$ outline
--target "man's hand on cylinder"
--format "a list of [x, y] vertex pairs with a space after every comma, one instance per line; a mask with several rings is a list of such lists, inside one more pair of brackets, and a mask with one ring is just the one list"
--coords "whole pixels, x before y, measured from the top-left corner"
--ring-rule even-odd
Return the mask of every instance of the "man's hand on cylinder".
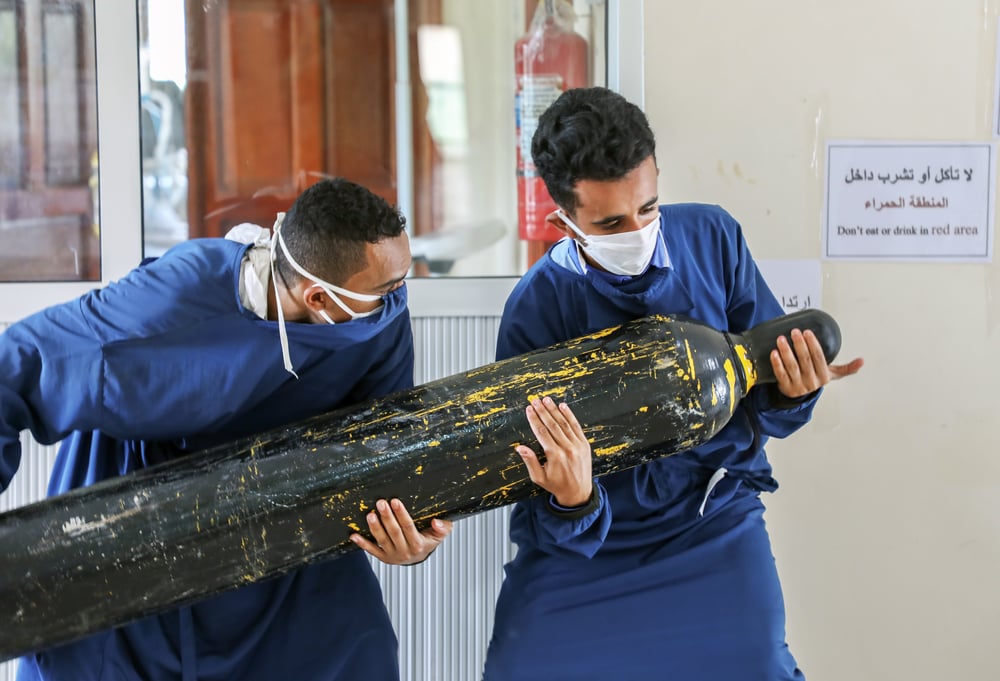
[[777, 339], [776, 348], [770, 352], [770, 359], [780, 392], [790, 398], [798, 398], [812, 393], [830, 382], [857, 373], [863, 365], [863, 359], [856, 358], [844, 365], [828, 365], [820, 341], [811, 330], [802, 331], [794, 328], [789, 335], [791, 339], [781, 336]]
[[365, 538], [359, 533], [352, 534], [350, 538], [357, 546], [384, 563], [398, 565], [410, 565], [423, 562], [452, 531], [454, 524], [449, 520], [433, 519], [429, 529], [422, 531], [418, 530], [408, 511], [399, 499], [386, 500], [380, 499], [376, 504], [376, 510], [369, 513], [366, 518], [373, 541]]

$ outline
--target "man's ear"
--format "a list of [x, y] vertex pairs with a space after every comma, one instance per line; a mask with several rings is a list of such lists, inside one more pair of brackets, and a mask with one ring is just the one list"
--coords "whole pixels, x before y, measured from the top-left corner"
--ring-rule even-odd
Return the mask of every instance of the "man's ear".
[[313, 284], [304, 287], [301, 293], [301, 299], [306, 307], [314, 311], [325, 309], [326, 299], [326, 294], [319, 285]]
[[550, 225], [564, 233], [566, 235], [572, 238], [576, 235], [570, 230], [560, 216], [560, 209], [558, 209], [549, 213], [546, 217], [546, 222]]

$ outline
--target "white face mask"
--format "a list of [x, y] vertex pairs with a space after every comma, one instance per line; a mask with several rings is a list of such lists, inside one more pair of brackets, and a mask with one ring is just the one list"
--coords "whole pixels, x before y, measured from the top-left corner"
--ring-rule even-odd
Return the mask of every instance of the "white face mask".
[[[270, 248], [270, 262], [272, 284], [274, 288], [281, 344], [285, 369], [297, 377], [292, 367], [289, 354], [283, 311], [275, 273], [276, 248], [280, 247], [286, 260], [298, 274], [317, 285], [343, 310], [353, 319], [368, 317], [381, 311], [383, 305], [378, 305], [375, 309], [365, 312], [356, 312], [345, 304], [340, 296], [363, 302], [374, 302], [382, 299], [381, 295], [356, 293], [329, 283], [309, 273], [292, 258], [280, 233], [285, 213], [277, 213]], [[319, 310], [318, 314], [329, 324], [336, 324], [325, 310]]]
[[585, 253], [607, 271], [619, 275], [634, 276], [644, 273], [652, 259], [660, 232], [660, 213], [649, 223], [638, 230], [613, 234], [599, 235], [586, 235], [562, 210], [556, 212], [566, 225], [580, 237], [578, 243]]

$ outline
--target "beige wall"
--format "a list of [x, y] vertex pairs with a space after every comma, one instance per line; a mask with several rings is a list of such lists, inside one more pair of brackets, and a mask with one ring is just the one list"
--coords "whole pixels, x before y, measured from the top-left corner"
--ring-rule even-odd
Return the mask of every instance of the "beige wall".
[[[828, 388], [808, 429], [769, 448], [781, 489], [766, 499], [775, 552], [786, 593], [789, 641], [809, 681], [1000, 679], [995, 658], [1000, 628], [1000, 453], [995, 423], [1000, 413], [1000, 265], [822, 262], [823, 306], [839, 320], [844, 334], [843, 359], [861, 355], [868, 362], [860, 375]], [[661, 199], [718, 202], [741, 220], [756, 258], [819, 258], [826, 140], [836, 139], [991, 141], [998, 0], [884, 0], [716, 2], [645, 1], [645, 106], [658, 137]]]

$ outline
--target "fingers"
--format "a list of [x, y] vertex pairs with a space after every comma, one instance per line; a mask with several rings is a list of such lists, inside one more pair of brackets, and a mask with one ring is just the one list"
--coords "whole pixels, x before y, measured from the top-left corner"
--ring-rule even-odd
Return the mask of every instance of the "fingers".
[[[383, 499], [375, 503], [379, 513], [373, 512], [367, 514], [366, 519], [370, 532], [377, 546], [384, 552], [389, 550], [395, 548], [390, 536], [384, 525], [389, 521], [388, 517], [383, 520], [378, 514], [384, 512], [383, 509], [388, 509], [387, 504]], [[392, 522], [396, 523], [393, 516]]]
[[545, 471], [538, 459], [537, 455], [529, 447], [522, 445], [517, 445], [516, 450], [521, 457], [527, 467], [530, 479], [536, 484], [545, 488]]
[[823, 348], [815, 334], [810, 329], [801, 334], [805, 347], [805, 357], [799, 357], [803, 375], [814, 377], [810, 382], [811, 387], [810, 392], [821, 387], [830, 381], [830, 372]]
[[568, 404], [564, 403], [560, 403], [559, 408], [571, 432], [575, 437], [585, 439], [582, 427], [574, 414]]
[[564, 403], [556, 404], [550, 397], [539, 400], [534, 398], [526, 409], [529, 424], [545, 454], [544, 466], [539, 460], [539, 456], [529, 447], [519, 444], [515, 448], [525, 464], [530, 480], [552, 494], [559, 504], [569, 507], [580, 505], [589, 499], [593, 488], [591, 448], [583, 430], [569, 406]]
[[[798, 378], [797, 371], [798, 371], [797, 362], [794, 362], [794, 355], [787, 340], [782, 336], [776, 340], [776, 349], [772, 350], [770, 355], [771, 365], [779, 387], [783, 393], [788, 394], [788, 390], [793, 387]], [[789, 365], [795, 371], [794, 376], [789, 369]]]
[[[540, 400], [536, 398], [531, 401], [527, 411], [529, 423], [543, 448], [547, 449], [558, 443], [551, 441], [563, 438], [572, 438], [574, 433], [571, 423], [567, 420], [566, 413], [572, 414], [567, 404], [557, 405], [549, 396]], [[548, 438], [550, 442], [544, 442], [543, 437]]]
[[526, 413], [530, 428], [535, 435], [543, 449], [547, 451], [555, 447], [552, 431], [546, 426], [538, 410], [536, 410], [535, 405], [539, 401], [535, 400], [526, 409]]
[[846, 364], [840, 365], [830, 365], [829, 368], [832, 380], [835, 380], [856, 374], [864, 365], [864, 360], [861, 358], [855, 358]]
[[378, 545], [362, 536], [361, 534], [355, 533], [350, 536], [350, 540], [356, 544], [360, 548], [366, 552], [380, 560], [385, 561], [385, 553]]
[[798, 364], [795, 358], [795, 351], [788, 339], [784, 336], [779, 336], [776, 340], [776, 350], [772, 351], [772, 364], [777, 357], [781, 370], [790, 380], [794, 381], [798, 379]]
[[378, 501], [376, 506], [379, 510], [382, 524], [395, 547], [400, 548], [420, 542], [420, 533], [417, 529], [411, 517], [399, 499], [393, 499], [388, 503], [383, 500]]
[[438, 543], [444, 540], [453, 531], [453, 525], [452, 521], [437, 519], [432, 519], [430, 528], [422, 534], [426, 537], [432, 538]]
[[351, 534], [350, 538], [355, 544], [378, 559], [391, 564], [411, 564], [423, 561], [452, 531], [454, 525], [449, 521], [438, 519], [433, 520], [429, 529], [422, 532], [418, 530], [409, 513], [398, 498], [390, 501], [380, 500], [376, 503], [376, 511], [370, 512], [366, 518], [373, 541], [367, 539], [358, 533]]

